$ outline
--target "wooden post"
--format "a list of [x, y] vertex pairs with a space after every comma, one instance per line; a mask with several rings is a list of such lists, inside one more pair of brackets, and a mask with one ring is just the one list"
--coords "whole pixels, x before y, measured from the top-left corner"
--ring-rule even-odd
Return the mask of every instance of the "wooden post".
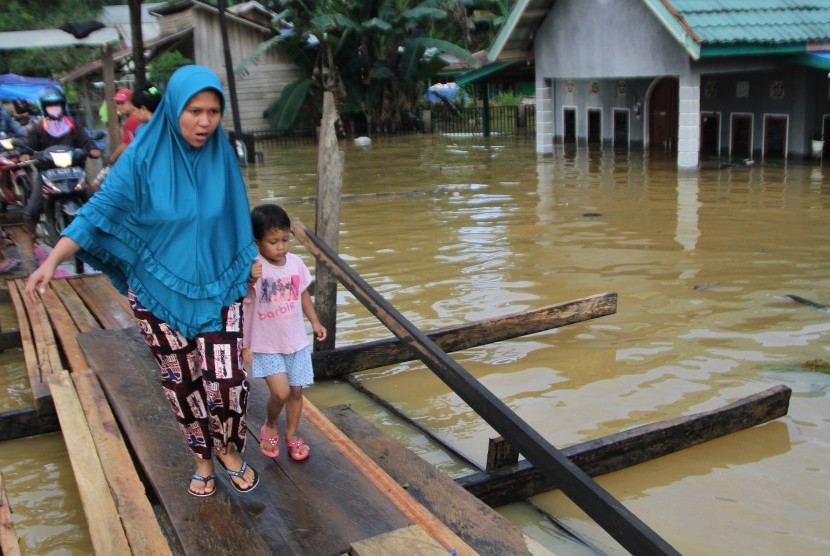
[[104, 83], [104, 90], [108, 119], [107, 128], [109, 153], [105, 153], [103, 160], [106, 164], [107, 157], [119, 147], [121, 141], [118, 118], [118, 113], [113, 98], [115, 94], [115, 84], [114, 65], [112, 53], [112, 46], [108, 44], [103, 46], [102, 67], [102, 72]]
[[632, 513], [516, 414], [501, 400], [486, 388], [393, 307], [376, 291], [318, 238], [298, 219], [293, 219], [292, 228], [295, 236], [317, 258], [317, 262], [329, 268], [343, 285], [352, 293], [396, 336], [411, 347], [428, 367], [493, 428], [506, 438], [538, 469], [599, 525], [632, 554], [643, 555], [680, 554], [673, 547]]
[[[344, 152], [339, 149], [335, 126], [339, 117], [332, 92], [325, 92], [324, 97], [318, 159], [318, 186], [316, 220], [317, 234], [333, 253], [338, 253], [339, 239], [340, 201], [343, 183]], [[322, 342], [314, 341], [314, 351], [334, 349], [336, 337], [336, 300], [337, 280], [325, 265], [316, 264], [315, 310], [321, 323], [327, 330], [327, 339]]]
[[489, 471], [516, 464], [520, 455], [502, 435], [498, 437], [489, 439], [487, 456], [485, 469]]

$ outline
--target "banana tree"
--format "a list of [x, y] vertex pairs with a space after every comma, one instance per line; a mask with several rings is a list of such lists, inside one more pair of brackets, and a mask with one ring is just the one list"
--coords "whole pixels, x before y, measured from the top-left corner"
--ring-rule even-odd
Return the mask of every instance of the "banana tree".
[[274, 36], [243, 60], [236, 71], [244, 72], [248, 66], [270, 48], [279, 47], [305, 72], [305, 76], [286, 87], [277, 101], [267, 110], [273, 129], [289, 130], [300, 122], [317, 123], [324, 91], [334, 92], [342, 122], [352, 132], [364, 129], [371, 131], [395, 131], [414, 121], [417, 104], [425, 84], [445, 66], [447, 62], [439, 55], [448, 54], [470, 63], [476, 62], [468, 51], [449, 42], [431, 37], [425, 32], [446, 16], [446, 12], [437, 7], [437, 0], [428, 0], [416, 4], [408, 0], [351, 3], [341, 0], [333, 0], [316, 4], [299, 0], [287, 0], [283, 4], [284, 10], [277, 17], [293, 26], [290, 30]]

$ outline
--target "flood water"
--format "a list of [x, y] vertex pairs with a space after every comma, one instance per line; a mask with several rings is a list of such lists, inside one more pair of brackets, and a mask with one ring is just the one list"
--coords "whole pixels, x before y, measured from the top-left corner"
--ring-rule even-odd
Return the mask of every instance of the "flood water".
[[[830, 549], [826, 515], [830, 502], [830, 395], [830, 312], [792, 300], [790, 294], [830, 306], [830, 169], [812, 161], [720, 168], [720, 161], [704, 162], [699, 172], [679, 172], [671, 158], [582, 147], [539, 159], [531, 139], [411, 136], [378, 139], [367, 149], [342, 141], [346, 162], [344, 194], [399, 193], [343, 202], [339, 254], [410, 321], [423, 330], [475, 321], [613, 291], [619, 296], [616, 314], [546, 332], [454, 353], [453, 358], [559, 449], [653, 422], [714, 409], [782, 383], [794, 391], [787, 417], [597, 479], [601, 485], [683, 554], [826, 554]], [[78, 530], [84, 527], [60, 434], [0, 444], [0, 464], [27, 554], [82, 554], [89, 550]], [[474, 464], [484, 466], [488, 438], [498, 435], [424, 366], [413, 362], [357, 373], [360, 384], [430, 431]], [[252, 204], [275, 201], [313, 228], [317, 154], [314, 144], [276, 147], [260, 146], [266, 163], [244, 170]], [[499, 510], [542, 545], [559, 554], [589, 554], [594, 552], [570, 540], [543, 515], [548, 514], [605, 554], [626, 552], [561, 493], [553, 492]], [[454, 477], [473, 470], [344, 381], [326, 381], [306, 391], [318, 408], [344, 403]], [[339, 289], [337, 345], [355, 344], [392, 335], [344, 288]], [[0, 356], [2, 411], [29, 404], [22, 355], [13, 349]], [[5, 305], [0, 312], [2, 327], [15, 327], [12, 309]], [[313, 267], [313, 261], [298, 244], [295, 249]]]

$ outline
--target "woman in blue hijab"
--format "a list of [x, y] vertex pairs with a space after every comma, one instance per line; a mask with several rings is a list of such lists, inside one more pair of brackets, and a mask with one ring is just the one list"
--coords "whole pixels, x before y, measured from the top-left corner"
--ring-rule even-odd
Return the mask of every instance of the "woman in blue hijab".
[[173, 74], [157, 111], [112, 169], [103, 188], [86, 203], [43, 264], [30, 276], [25, 291], [34, 302], [45, 290], [60, 262], [76, 254], [92, 266], [106, 273], [118, 290], [127, 295], [145, 340], [160, 365], [162, 385], [185, 437], [196, 458], [196, 470], [187, 489], [194, 497], [214, 494], [216, 485], [212, 456], [213, 448], [237, 491], [248, 492], [258, 484], [258, 473], [240, 457], [245, 445], [246, 414], [249, 385], [240, 361], [242, 325], [240, 298], [246, 294], [255, 253], [247, 196], [236, 156], [219, 123], [225, 106], [220, 79], [206, 66], [184, 66]]

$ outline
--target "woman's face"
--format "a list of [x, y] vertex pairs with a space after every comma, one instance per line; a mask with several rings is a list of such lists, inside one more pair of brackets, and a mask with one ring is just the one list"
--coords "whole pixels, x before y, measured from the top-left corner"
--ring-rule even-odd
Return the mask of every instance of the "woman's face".
[[191, 97], [179, 118], [181, 132], [187, 143], [196, 148], [201, 148], [218, 127], [221, 117], [221, 102], [219, 94], [213, 90], [204, 90]]

